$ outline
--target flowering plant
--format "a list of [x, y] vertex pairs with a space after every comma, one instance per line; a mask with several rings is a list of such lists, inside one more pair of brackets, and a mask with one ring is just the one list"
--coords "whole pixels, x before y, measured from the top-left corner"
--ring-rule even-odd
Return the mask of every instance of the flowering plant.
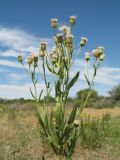
[[[44, 95], [44, 100], [43, 107], [36, 107], [37, 114], [40, 125], [41, 126], [45, 136], [55, 153], [61, 156], [65, 156], [67, 160], [71, 159], [74, 152], [76, 143], [79, 136], [80, 126], [80, 120], [81, 114], [86, 104], [88, 99], [91, 94], [91, 90], [88, 94], [85, 101], [79, 106], [74, 106], [70, 114], [66, 119], [65, 114], [66, 110], [65, 108], [69, 93], [71, 89], [77, 81], [79, 77], [79, 70], [71, 80], [70, 76], [70, 72], [75, 60], [79, 55], [81, 48], [85, 46], [88, 40], [84, 37], [82, 37], [79, 46], [78, 52], [74, 54], [74, 47], [75, 49], [74, 41], [74, 37], [72, 34], [72, 29], [76, 22], [76, 16], [71, 16], [69, 21], [70, 27], [62, 26], [62, 32], [57, 33], [58, 19], [51, 19], [51, 26], [53, 29], [55, 34], [54, 41], [54, 48], [53, 46], [50, 54], [47, 53], [47, 45], [45, 42], [41, 42], [40, 47], [40, 51], [39, 55], [33, 54], [27, 58], [27, 62], [29, 66], [29, 70], [25, 67], [22, 56], [18, 56], [18, 60], [23, 66], [27, 71], [31, 78], [34, 88], [34, 93], [30, 87], [31, 95], [39, 105], [43, 93], [42, 89], [38, 96], [37, 90], [37, 86], [38, 80], [36, 77], [37, 74], [40, 73], [40, 75], [43, 79], [45, 83], [46, 89], [46, 95]], [[98, 69], [101, 63], [104, 59], [104, 53], [103, 55], [104, 47], [99, 47], [93, 51], [93, 56], [95, 60], [93, 66], [94, 71], [92, 79], [89, 78], [88, 70], [87, 66], [87, 73], [85, 73], [85, 77], [88, 84], [91, 89], [93, 86], [93, 81], [96, 75]], [[54, 110], [51, 110], [51, 114], [48, 113], [48, 106], [46, 103], [48, 102], [53, 86], [55, 90], [55, 97], [56, 105]], [[88, 65], [91, 56], [88, 51], [85, 55], [85, 59]], [[49, 71], [51, 75], [56, 76], [51, 81], [46, 75], [46, 71]], [[41, 58], [40, 63], [42, 63], [42, 67], [43, 73], [40, 72], [39, 63], [39, 58]], [[50, 84], [54, 81], [54, 85]]]

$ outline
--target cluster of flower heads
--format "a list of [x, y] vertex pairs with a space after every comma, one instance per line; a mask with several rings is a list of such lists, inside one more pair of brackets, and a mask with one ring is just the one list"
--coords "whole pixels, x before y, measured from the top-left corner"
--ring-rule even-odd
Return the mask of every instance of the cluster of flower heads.
[[[73, 44], [74, 37], [71, 32], [72, 27], [75, 25], [76, 21], [76, 16], [70, 16], [69, 22], [70, 26], [63, 25], [61, 28], [62, 33], [57, 33], [56, 35], [56, 30], [58, 27], [58, 19], [55, 18], [51, 19], [51, 27], [54, 29], [55, 33], [55, 37], [53, 37], [54, 43], [55, 43], [55, 47], [52, 47], [50, 55], [51, 60], [53, 64], [56, 63], [59, 57], [59, 53], [62, 53], [63, 51], [63, 50], [62, 46], [66, 47], [67, 52], [71, 54], [71, 58], [74, 48], [74, 42]], [[104, 59], [104, 56], [103, 51], [104, 53], [104, 48], [102, 47], [98, 47], [98, 48], [92, 51], [93, 56], [101, 61], [105, 60]], [[37, 66], [38, 62], [38, 58], [37, 54], [34, 53], [27, 57], [27, 62], [29, 65], [34, 64], [35, 68]], [[47, 46], [47, 43], [45, 42], [41, 42], [40, 45], [40, 51], [39, 53], [40, 57], [44, 58], [47, 54], [48, 57], [46, 50]], [[82, 37], [80, 42], [80, 46], [81, 48], [86, 45], [86, 44], [88, 41], [89, 40], [85, 37]], [[85, 60], [89, 62], [91, 54], [88, 52], [85, 53], [85, 54]], [[63, 58], [63, 60], [66, 62], [68, 62], [68, 55], [67, 57], [64, 53]], [[22, 56], [18, 56], [18, 61], [22, 63], [23, 59]]]
[[[105, 57], [104, 52], [104, 47], [97, 47], [97, 49], [95, 49], [92, 51], [92, 55], [97, 59], [100, 61], [103, 61], [104, 59], [104, 55]], [[86, 52], [85, 55], [85, 60], [88, 61], [90, 60], [91, 53], [90, 52]]]

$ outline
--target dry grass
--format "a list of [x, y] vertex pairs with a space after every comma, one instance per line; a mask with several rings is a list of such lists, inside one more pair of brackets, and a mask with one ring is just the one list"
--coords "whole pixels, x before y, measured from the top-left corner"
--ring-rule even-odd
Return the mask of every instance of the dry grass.
[[[56, 157], [50, 149], [45, 144], [41, 143], [41, 140], [39, 136], [39, 132], [38, 123], [36, 118], [34, 112], [28, 111], [16, 111], [13, 115], [12, 111], [11, 113], [6, 113], [2, 116], [0, 118], [0, 148], [1, 146], [0, 150], [0, 160], [28, 160], [36, 160], [41, 159], [42, 155], [46, 155], [46, 159], [49, 160], [54, 160], [58, 159]], [[108, 145], [107, 149], [103, 148], [95, 149], [95, 150], [84, 148], [78, 143], [76, 149], [73, 160], [119, 160], [119, 156], [113, 157], [109, 151], [110, 147]], [[115, 107], [117, 108], [111, 109], [92, 109], [92, 108], [84, 110], [83, 114], [92, 116], [93, 117], [101, 117], [103, 113], [104, 114], [106, 113], [110, 113], [112, 117], [120, 117], [120, 108]], [[68, 112], [69, 114], [69, 109]], [[20, 141], [22, 140], [23, 142]]]

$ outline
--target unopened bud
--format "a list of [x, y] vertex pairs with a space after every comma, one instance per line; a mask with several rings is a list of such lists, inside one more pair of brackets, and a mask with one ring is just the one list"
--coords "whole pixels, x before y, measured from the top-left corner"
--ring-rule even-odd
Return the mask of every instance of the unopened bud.
[[23, 57], [22, 56], [18, 56], [18, 62], [22, 63], [23, 61]]

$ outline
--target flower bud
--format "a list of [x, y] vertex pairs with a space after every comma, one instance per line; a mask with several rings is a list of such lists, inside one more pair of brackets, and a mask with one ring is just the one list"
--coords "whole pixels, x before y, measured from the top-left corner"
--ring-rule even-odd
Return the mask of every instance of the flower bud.
[[54, 41], [54, 43], [57, 43], [57, 38], [55, 37], [53, 37]]
[[57, 37], [57, 41], [58, 43], [62, 43], [63, 41], [63, 34], [57, 34], [56, 37]]
[[104, 56], [105, 56], [103, 53], [101, 56], [100, 54], [99, 60], [102, 61], [104, 60]]
[[27, 62], [30, 66], [32, 64], [33, 60], [31, 56], [30, 55], [27, 59]]
[[74, 120], [74, 125], [75, 127], [79, 127], [80, 123], [80, 120]]
[[54, 18], [52, 19], [51, 20], [51, 27], [54, 29], [58, 28], [57, 27], [57, 21], [59, 21], [55, 18]]
[[40, 50], [40, 57], [44, 57], [45, 55], [45, 50]]
[[85, 60], [88, 61], [90, 60], [90, 54], [91, 53], [87, 52], [85, 54]]
[[36, 53], [33, 53], [32, 56], [34, 62], [38, 62], [38, 57]]
[[68, 63], [68, 57], [63, 57], [64, 62], [67, 63]]
[[76, 16], [70, 16], [70, 25], [73, 26], [76, 22]]
[[40, 46], [40, 50], [44, 50], [42, 51], [46, 50], [46, 43], [45, 42], [41, 42]]
[[51, 52], [50, 56], [51, 58], [52, 63], [55, 63], [57, 61], [58, 57], [54, 52]]
[[92, 52], [94, 57], [97, 58], [99, 57], [98, 54], [97, 48], [96, 50], [95, 48]]
[[72, 44], [73, 42], [73, 35], [69, 34], [67, 35], [66, 36], [66, 43], [68, 44]]
[[81, 48], [82, 47], [85, 46], [88, 41], [88, 39], [84, 37], [82, 37], [80, 43]]
[[94, 57], [98, 58], [103, 54], [104, 48], [102, 47], [98, 47], [98, 48], [92, 51], [92, 52], [94, 56]]
[[23, 61], [23, 57], [22, 56], [18, 56], [18, 62], [22, 63]]

